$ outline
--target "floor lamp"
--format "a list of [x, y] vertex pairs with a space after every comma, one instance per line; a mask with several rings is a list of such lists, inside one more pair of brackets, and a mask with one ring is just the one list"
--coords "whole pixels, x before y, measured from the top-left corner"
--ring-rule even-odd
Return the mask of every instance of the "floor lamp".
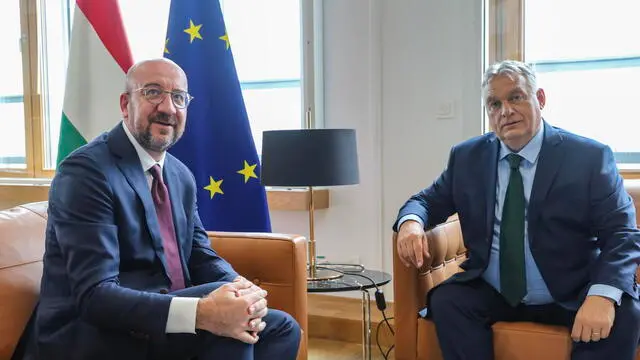
[[299, 130], [276, 130], [263, 132], [261, 168], [261, 184], [268, 186], [305, 187], [309, 189], [309, 230], [308, 253], [309, 260], [308, 275], [308, 281], [326, 280], [341, 277], [340, 273], [327, 269], [317, 269], [316, 258], [316, 242], [314, 234], [314, 211], [313, 188], [319, 186], [333, 186], [359, 184], [358, 162], [355, 129], [301, 129]]

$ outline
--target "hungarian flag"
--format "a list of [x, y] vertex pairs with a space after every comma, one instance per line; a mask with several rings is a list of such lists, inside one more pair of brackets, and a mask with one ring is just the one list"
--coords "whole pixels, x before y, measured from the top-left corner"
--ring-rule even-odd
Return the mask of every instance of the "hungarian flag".
[[69, 58], [66, 77], [66, 83], [57, 159], [58, 164], [71, 152], [114, 126], [121, 118], [119, 103], [119, 96], [124, 90], [126, 73], [133, 63], [117, 0], [76, 0], [71, 36]]

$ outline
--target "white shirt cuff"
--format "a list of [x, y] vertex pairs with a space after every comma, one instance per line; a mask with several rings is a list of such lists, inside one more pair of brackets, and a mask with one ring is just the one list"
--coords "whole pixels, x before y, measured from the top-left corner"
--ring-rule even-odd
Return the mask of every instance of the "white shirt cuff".
[[171, 299], [165, 333], [188, 333], [195, 334], [195, 330], [197, 309], [198, 302], [201, 298], [181, 297], [174, 297]]
[[623, 291], [619, 289], [609, 285], [601, 284], [593, 284], [590, 288], [587, 295], [596, 295], [609, 298], [615, 302], [619, 307], [621, 304], [621, 300]]
[[413, 214], [410, 214], [403, 216], [398, 222], [397, 228], [399, 229], [404, 222], [409, 220], [413, 220], [419, 223], [424, 229], [424, 224], [422, 220], [418, 215]]

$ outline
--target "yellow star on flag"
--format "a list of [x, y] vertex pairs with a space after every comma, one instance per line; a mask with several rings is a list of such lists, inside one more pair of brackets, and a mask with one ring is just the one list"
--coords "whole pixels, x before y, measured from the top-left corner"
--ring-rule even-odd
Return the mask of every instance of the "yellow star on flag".
[[210, 181], [209, 185], [205, 186], [204, 189], [209, 191], [210, 193], [210, 199], [212, 199], [216, 193], [223, 194], [224, 194], [222, 190], [221, 189], [221, 185], [223, 181], [223, 179], [216, 181], [210, 176], [210, 178], [209, 176]]
[[170, 53], [167, 46], [169, 41], [169, 39], [168, 37], [165, 41], [164, 53], [169, 54], [170, 54]]
[[258, 178], [256, 174], [255, 173], [255, 169], [257, 165], [258, 164], [251, 165], [250, 166], [246, 160], [244, 162], [244, 168], [241, 170], [237, 171], [237, 173], [244, 175], [244, 182], [247, 183], [250, 177], [251, 178]]
[[228, 50], [230, 46], [230, 42], [227, 32], [226, 34], [226, 31], [224, 35], [219, 37], [219, 39], [225, 41], [226, 45], [226, 50]]
[[200, 33], [200, 30], [202, 26], [202, 24], [197, 25], [196, 26], [190, 18], [190, 27], [186, 29], [184, 29], [184, 32], [190, 35], [190, 43], [192, 43], [193, 42], [195, 38], [201, 39], [202, 40], [203, 39]]

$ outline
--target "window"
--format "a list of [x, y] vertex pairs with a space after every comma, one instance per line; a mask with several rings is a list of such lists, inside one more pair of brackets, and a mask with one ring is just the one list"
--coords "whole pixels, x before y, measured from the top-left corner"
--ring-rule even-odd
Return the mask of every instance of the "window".
[[44, 168], [51, 173], [55, 168], [57, 154], [59, 133], [64, 95], [69, 48], [69, 37], [72, 18], [69, 9], [70, 0], [41, 0], [42, 7], [38, 13], [40, 28], [39, 34], [41, 49], [39, 54], [41, 59], [40, 70], [42, 92], [43, 142], [42, 152], [44, 156]]
[[[0, 110], [3, 115], [0, 125], [0, 177], [51, 177], [54, 172], [65, 83], [70, 30], [74, 8], [74, 0], [21, 0], [8, 2], [0, 16], [2, 33], [0, 44], [6, 50], [3, 81], [0, 85]], [[319, 85], [315, 79], [320, 63], [320, 44], [315, 40], [321, 13], [311, 0], [280, 0], [276, 2], [220, 0], [257, 149], [261, 148], [262, 131], [270, 129], [287, 129], [318, 125], [321, 121], [318, 91]], [[134, 61], [163, 55], [170, 0], [144, 0], [130, 1], [120, 0], [119, 3]]]
[[27, 120], [27, 112], [30, 107], [29, 97], [31, 88], [27, 74], [29, 69], [29, 53], [28, 22], [26, 5], [17, 1], [10, 1], [3, 5], [3, 10], [0, 14], [0, 30], [2, 35], [0, 39], [0, 46], [4, 51], [3, 57], [4, 65], [0, 71], [3, 80], [0, 84], [0, 112], [2, 116], [0, 120], [0, 167], [10, 175], [24, 174], [27, 170], [27, 128], [30, 124]]
[[635, 85], [640, 79], [640, 42], [636, 40], [640, 29], [636, 16], [640, 11], [640, 3], [636, 0], [612, 0], [605, 2], [587, 2], [576, 0], [557, 1], [553, 0], [489, 0], [488, 14], [489, 36], [489, 61], [508, 59], [523, 60], [534, 65], [538, 76], [539, 86], [545, 89], [547, 103], [543, 115], [549, 123], [575, 133], [595, 139], [611, 146], [619, 164], [640, 164], [640, 143], [631, 129], [635, 129], [640, 119], [631, 105], [638, 99]]
[[225, 0], [222, 5], [228, 33], [232, 42], [234, 58], [239, 77], [256, 147], [260, 151], [262, 144], [262, 131], [272, 129], [292, 129], [302, 127], [302, 123], [301, 50], [301, 13], [300, 0], [259, 1], [243, 1]]

